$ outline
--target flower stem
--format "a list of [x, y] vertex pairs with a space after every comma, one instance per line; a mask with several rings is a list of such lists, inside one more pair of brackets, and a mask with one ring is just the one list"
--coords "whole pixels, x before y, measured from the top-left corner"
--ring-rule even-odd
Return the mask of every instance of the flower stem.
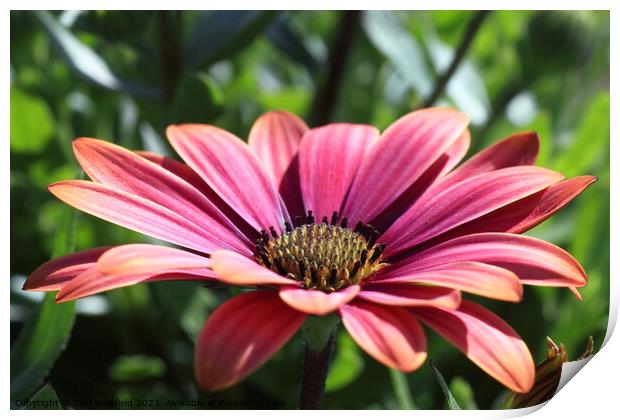
[[302, 333], [304, 344], [304, 350], [301, 380], [300, 409], [318, 409], [320, 404], [325, 385], [330, 363], [333, 355], [335, 344], [335, 337], [339, 321], [338, 317], [334, 315], [319, 317], [312, 316], [307, 318], [302, 328]]
[[395, 369], [389, 369], [391, 381], [398, 405], [400, 410], [411, 410], [417, 408], [412, 398], [407, 380], [406, 374], [402, 372]]

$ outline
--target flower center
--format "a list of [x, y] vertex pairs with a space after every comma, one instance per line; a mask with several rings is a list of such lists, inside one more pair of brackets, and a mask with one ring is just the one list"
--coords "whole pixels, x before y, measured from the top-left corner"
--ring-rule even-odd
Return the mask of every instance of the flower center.
[[325, 217], [321, 223], [315, 223], [311, 210], [306, 217], [295, 217], [295, 228], [286, 222], [286, 232], [279, 236], [274, 228], [270, 228], [270, 234], [264, 231], [256, 242], [255, 258], [259, 263], [275, 272], [298, 281], [306, 288], [330, 292], [338, 290], [347, 286], [357, 284], [386, 265], [380, 258], [386, 245], [375, 243], [380, 233], [371, 226], [360, 222], [353, 230], [347, 227], [347, 218], [340, 219], [337, 212], [332, 215], [331, 222]]

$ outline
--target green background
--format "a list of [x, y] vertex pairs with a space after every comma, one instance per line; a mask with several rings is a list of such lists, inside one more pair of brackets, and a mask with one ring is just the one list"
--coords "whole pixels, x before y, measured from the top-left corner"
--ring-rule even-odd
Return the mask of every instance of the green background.
[[[526, 287], [524, 301], [511, 304], [479, 299], [509, 322], [525, 339], [537, 362], [545, 358], [545, 336], [566, 344], [571, 359], [580, 355], [590, 334], [598, 350], [606, 331], [609, 300], [609, 12], [492, 12], [481, 19], [477, 31], [473, 24], [480, 12], [125, 12], [95, 11], [91, 12], [11, 12], [11, 127], [11, 398], [14, 408], [20, 400], [57, 398], [67, 407], [80, 408], [80, 401], [120, 398], [148, 399], [224, 399], [283, 400], [288, 408], [296, 408], [301, 348], [298, 336], [248, 380], [214, 395], [196, 389], [192, 369], [193, 342], [207, 315], [235, 291], [188, 282], [138, 285], [68, 304], [53, 305], [51, 297], [20, 291], [27, 274], [53, 256], [101, 245], [145, 241], [140, 235], [73, 211], [50, 195], [45, 187], [54, 181], [82, 177], [71, 150], [71, 140], [78, 136], [102, 138], [130, 148], [172, 154], [163, 134], [167, 124], [175, 122], [209, 122], [245, 138], [253, 121], [266, 110], [285, 109], [298, 114], [313, 126], [331, 121], [370, 123], [382, 129], [403, 114], [424, 105], [465, 39], [472, 39], [463, 59], [434, 104], [457, 107], [472, 116], [472, 153], [516, 131], [536, 130], [543, 141], [538, 163], [570, 176], [593, 174], [600, 179], [560, 213], [528, 233], [567, 248], [584, 266], [590, 278], [580, 304], [568, 290]], [[398, 375], [368, 357], [341, 330], [323, 408], [448, 408], [447, 402], [428, 363], [412, 374]], [[444, 376], [461, 408], [492, 408], [505, 390], [455, 349], [429, 331], [429, 358]]]

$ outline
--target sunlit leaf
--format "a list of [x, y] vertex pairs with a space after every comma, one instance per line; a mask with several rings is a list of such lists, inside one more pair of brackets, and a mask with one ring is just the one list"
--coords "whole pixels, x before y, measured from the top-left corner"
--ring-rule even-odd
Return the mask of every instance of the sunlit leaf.
[[[446, 87], [446, 92], [449, 98], [453, 101], [457, 108], [469, 115], [473, 124], [478, 125], [484, 124], [488, 120], [490, 109], [490, 104], [484, 81], [475, 66], [468, 60], [464, 60], [450, 79]], [[449, 66], [455, 53], [454, 49], [443, 43], [438, 38], [428, 37], [426, 44], [437, 73], [442, 74]]]
[[10, 87], [10, 146], [12, 151], [33, 153], [42, 151], [47, 145], [53, 134], [54, 121], [53, 116], [48, 106], [45, 101], [29, 94], [14, 86]]
[[35, 14], [47, 32], [53, 44], [67, 64], [83, 79], [98, 86], [117, 91], [123, 91], [137, 96], [155, 98], [159, 95], [157, 89], [120, 79], [110, 68], [106, 62], [92, 49], [83, 43], [71, 32], [58, 22], [52, 14], [46, 11], [36, 11]]
[[424, 57], [424, 53], [414, 37], [406, 30], [394, 14], [388, 11], [366, 11], [363, 16], [362, 25], [366, 34], [372, 43], [381, 53], [387, 57], [401, 75], [404, 81], [410, 85], [420, 96], [424, 97], [430, 93], [432, 80], [431, 74]]

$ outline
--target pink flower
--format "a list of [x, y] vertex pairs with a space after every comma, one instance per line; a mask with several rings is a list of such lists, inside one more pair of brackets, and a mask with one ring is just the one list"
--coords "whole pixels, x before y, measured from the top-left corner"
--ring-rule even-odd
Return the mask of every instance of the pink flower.
[[256, 286], [259, 290], [242, 293], [223, 304], [208, 319], [198, 339], [194, 366], [199, 384], [210, 391], [228, 387], [248, 376], [293, 336], [308, 315], [338, 313], [349, 334], [368, 354], [387, 366], [408, 372], [419, 368], [427, 356], [426, 338], [420, 322], [439, 333], [495, 379], [516, 392], [527, 392], [534, 382], [534, 365], [528, 347], [507, 323], [481, 306], [461, 298], [463, 292], [516, 303], [521, 299], [523, 285], [567, 287], [574, 291], [586, 284], [586, 274], [578, 262], [565, 251], [544, 241], [520, 235], [558, 211], [596, 179], [590, 175], [567, 179], [557, 172], [533, 166], [539, 148], [535, 133], [519, 133], [489, 147], [457, 167], [469, 147], [468, 117], [454, 110], [435, 108], [413, 112], [396, 121], [382, 134], [373, 126], [335, 123], [309, 130], [300, 119], [286, 112], [269, 112], [255, 122], [247, 144], [226, 131], [207, 125], [173, 125], [166, 131], [173, 147], [187, 164], [148, 152], [134, 152], [94, 138], [74, 141], [75, 156], [93, 181], [61, 181], [48, 187], [53, 194], [71, 206], [111, 222], [180, 246], [184, 249], [148, 244], [134, 244], [86, 250], [50, 261], [31, 274], [23, 288], [40, 291], [58, 291], [57, 301], [62, 302], [129, 285], [159, 280], [188, 279], [217, 281], [239, 286]]

